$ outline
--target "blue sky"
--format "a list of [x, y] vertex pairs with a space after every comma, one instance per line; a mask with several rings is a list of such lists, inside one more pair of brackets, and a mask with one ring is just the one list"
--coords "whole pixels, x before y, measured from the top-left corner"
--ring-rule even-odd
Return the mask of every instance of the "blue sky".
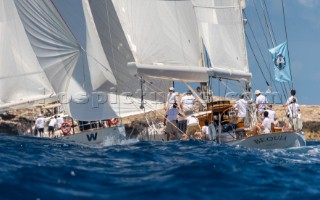
[[[320, 46], [319, 42], [320, 38], [320, 0], [283, 0], [285, 9], [289, 48], [290, 54], [294, 88], [297, 90], [297, 96], [299, 104], [307, 104], [311, 105], [320, 104], [320, 84], [320, 71], [318, 65], [317, 58], [320, 58]], [[264, 23], [263, 13], [261, 7], [261, 1], [266, 3], [276, 40], [278, 45], [286, 40], [283, 18], [281, 0], [247, 0], [247, 6], [245, 10], [246, 15], [249, 22], [254, 31], [255, 36], [257, 40], [269, 67], [273, 70], [273, 65], [265, 38], [255, 10], [254, 1], [260, 17]], [[249, 47], [247, 43], [250, 72], [251, 71], [253, 75], [252, 86], [252, 91], [258, 89], [263, 92], [268, 89], [266, 84]], [[254, 47], [255, 54], [259, 55], [258, 50], [247, 24], [246, 29], [250, 41]], [[217, 82], [214, 82], [214, 90], [215, 95], [223, 95], [224, 88], [217, 89]], [[176, 87], [177, 91], [183, 92], [188, 89], [180, 83], [176, 83]], [[265, 74], [268, 74], [265, 66], [262, 61], [261, 57], [258, 58]], [[271, 87], [271, 91], [276, 92], [275, 87]], [[284, 97], [282, 90], [279, 90], [280, 94]], [[191, 84], [196, 87], [200, 84]], [[232, 88], [230, 81], [228, 85]], [[279, 99], [275, 102], [281, 103]], [[281, 87], [277, 84], [278, 90]], [[65, 11], [70, 8], [64, 8]]]
[[[283, 0], [285, 10], [286, 24], [291, 65], [294, 89], [296, 89], [299, 104], [317, 105], [320, 104], [320, 71], [317, 60], [320, 56], [320, 2], [319, 0]], [[257, 9], [262, 22], [263, 26], [266, 27], [261, 4], [261, 0], [253, 0], [247, 0], [247, 6], [245, 10], [246, 15], [256, 37], [260, 48], [267, 63], [273, 74], [273, 63], [268, 48], [256, 10]], [[286, 39], [284, 24], [282, 5], [281, 0], [265, 0], [276, 41], [276, 45], [283, 43]], [[258, 89], [264, 93], [268, 88], [255, 60], [247, 42], [248, 57], [250, 70], [253, 74], [252, 85], [252, 92]], [[269, 82], [271, 82], [267, 70], [251, 32], [247, 23], [245, 29], [262, 69], [267, 77]], [[239, 86], [233, 86], [235, 83], [223, 81], [221, 89], [217, 89], [218, 84], [216, 80], [213, 84], [213, 89], [214, 95], [224, 96], [225, 92], [239, 90]], [[283, 92], [278, 82], [275, 84], [278, 90], [273, 86], [269, 89], [273, 92], [279, 92], [282, 97], [282, 102], [279, 97], [274, 100], [275, 103], [284, 103], [290, 92], [288, 83], [286, 92]], [[187, 90], [181, 83], [177, 83], [176, 88], [180, 91]], [[268, 97], [269, 102], [272, 102], [272, 98]], [[199, 84], [191, 84], [195, 87]], [[222, 86], [227, 84], [228, 88]], [[256, 7], [254, 5], [255, 1]]]
[[[320, 46], [319, 42], [320, 38], [320, 14], [319, 9], [320, 5], [320, 1], [316, 0], [284, 0], [284, 4], [289, 48], [291, 63], [291, 67], [294, 87], [297, 91], [297, 97], [300, 104], [320, 104], [320, 91], [318, 87], [320, 86], [320, 73], [317, 58], [320, 58]], [[274, 32], [278, 45], [286, 40], [285, 33], [281, 0], [265, 0]], [[257, 16], [253, 0], [249, 0], [245, 11], [248, 19], [254, 31], [262, 51], [263, 51], [270, 64], [271, 56], [267, 51], [266, 40], [263, 34], [262, 29]], [[267, 87], [247, 44], [249, 56], [249, 62], [250, 68], [253, 74], [253, 89], [259, 89], [264, 92], [267, 88]], [[259, 10], [260, 18], [263, 18], [261, 8], [260, 0], [255, 0], [256, 7]], [[251, 36], [250, 40], [252, 44], [254, 42]], [[258, 52], [258, 47], [254, 49]], [[245, 30], [249, 30], [247, 26]], [[250, 36], [249, 31], [247, 36]]]

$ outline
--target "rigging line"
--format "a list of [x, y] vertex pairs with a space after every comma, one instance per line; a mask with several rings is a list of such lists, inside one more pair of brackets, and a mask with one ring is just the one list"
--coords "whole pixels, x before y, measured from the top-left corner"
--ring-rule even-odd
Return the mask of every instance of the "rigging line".
[[261, 20], [260, 16], [258, 12], [258, 10], [255, 3], [255, 0], [253, 1], [257, 16], [258, 16], [259, 21], [262, 28], [262, 31], [265, 37], [266, 42], [269, 49], [270, 46], [267, 36], [265, 32], [265, 30]]
[[[273, 82], [273, 85], [278, 93], [278, 91], [279, 91], [272, 77], [271, 69], [270, 65], [267, 64], [266, 59], [265, 59], [261, 50], [261, 48], [259, 44], [252, 28], [251, 24], [250, 24], [248, 20], [248, 23], [249, 27], [254, 39], [256, 44], [258, 47], [261, 57], [262, 57], [268, 72], [269, 72], [270, 80], [272, 84]], [[247, 18], [245, 11], [244, 13], [245, 17]], [[283, 92], [283, 87], [281, 84], [282, 90]]]
[[277, 46], [276, 45], [274, 38], [271, 32], [271, 30], [269, 26], [269, 24], [267, 18], [265, 9], [261, 1], [262, 0], [260, 0], [262, 9], [263, 10], [263, 14], [266, 26], [270, 37], [272, 42], [273, 47]]
[[271, 30], [273, 37], [275, 41], [275, 43], [277, 43], [275, 35], [273, 29], [269, 14], [267, 6], [265, 2], [265, 0], [260, 0], [263, 1], [265, 8], [268, 20]]
[[269, 85], [269, 84], [261, 67], [259, 62], [258, 61], [257, 57], [253, 50], [251, 43], [246, 33], [245, 35], [247, 40], [250, 48], [252, 52], [257, 63], [261, 73], [262, 73], [264, 79], [267, 85], [268, 87]]
[[[274, 40], [275, 42], [276, 43], [277, 43], [275, 35], [273, 29], [269, 14], [267, 6], [265, 2], [265, 0], [259, 0], [261, 1], [261, 5], [262, 7], [264, 3], [264, 11], [266, 11], [266, 15], [268, 20], [266, 23], [268, 23], [270, 25], [270, 29]], [[284, 92], [285, 97], [286, 99], [287, 90], [286, 85], [283, 83], [280, 84], [283, 92]], [[290, 84], [289, 87], [290, 89]], [[291, 74], [291, 71], [290, 72]], [[282, 102], [282, 99], [281, 100]]]
[[[268, 10], [266, 4], [264, 0], [260, 0], [261, 4], [261, 6], [264, 12], [265, 22], [268, 28], [270, 36], [271, 39], [277, 43], [275, 36], [270, 19]], [[287, 93], [285, 84], [284, 83], [280, 83], [280, 84], [282, 91], [285, 95], [285, 97]], [[276, 86], [276, 85], [273, 80], [274, 79], [271, 79], [274, 84], [275, 88]], [[275, 45], [273, 41], [273, 43], [273, 48]], [[282, 98], [280, 98], [281, 100], [282, 102]], [[277, 88], [276, 89], [278, 92]], [[263, 4], [264, 2], [264, 6]], [[270, 24], [270, 28], [269, 26]]]
[[[287, 30], [286, 22], [285, 11], [284, 6], [284, 2], [285, 1], [281, 0], [282, 4], [283, 17], [284, 21], [285, 32], [287, 44], [288, 52], [289, 64], [291, 64], [289, 50], [289, 44]], [[290, 67], [291, 82], [291, 89], [293, 89], [293, 80], [292, 71]]]
[[[263, 58], [263, 60], [269, 73], [270, 79], [272, 82], [272, 76], [270, 66], [268, 66], [268, 65], [265, 58], [264, 57], [259, 44], [255, 35], [252, 28], [250, 22], [249, 24], [249, 20], [248, 22], [249, 28], [251, 32], [256, 44], [258, 47], [258, 49], [262, 58]], [[244, 15], [247, 19], [246, 13], [244, 11]]]

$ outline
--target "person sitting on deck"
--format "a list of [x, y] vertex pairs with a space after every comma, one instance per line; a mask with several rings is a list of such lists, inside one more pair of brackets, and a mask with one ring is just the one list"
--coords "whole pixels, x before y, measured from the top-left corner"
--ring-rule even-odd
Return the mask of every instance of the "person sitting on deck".
[[272, 104], [268, 104], [266, 110], [268, 113], [268, 117], [272, 120], [273, 120], [275, 126], [278, 126], [279, 124], [278, 119], [277, 121], [276, 113], [272, 108]]
[[274, 131], [272, 129], [273, 120], [268, 117], [268, 111], [265, 111], [264, 114], [264, 119], [262, 123], [261, 124], [259, 123], [254, 127], [253, 134], [255, 137], [258, 134], [267, 134]]
[[[178, 138], [178, 134], [179, 130], [177, 126], [177, 119], [178, 115], [181, 116], [183, 116], [179, 111], [177, 108], [177, 104], [175, 103], [174, 103], [172, 108], [167, 111], [166, 114], [164, 121], [164, 125], [166, 125], [165, 132], [165, 133], [167, 136], [167, 141], [175, 137]], [[168, 124], [167, 122], [168, 120]]]

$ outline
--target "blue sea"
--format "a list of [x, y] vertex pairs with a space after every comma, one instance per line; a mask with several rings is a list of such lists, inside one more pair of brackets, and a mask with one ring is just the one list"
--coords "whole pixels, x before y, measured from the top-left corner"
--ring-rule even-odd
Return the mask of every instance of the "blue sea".
[[282, 150], [257, 150], [238, 147], [230, 147], [223, 145], [218, 145], [212, 142], [194, 141], [148, 142], [139, 142], [135, 140], [123, 141], [121, 145], [112, 145], [108, 144], [92, 146], [77, 144], [65, 141], [40, 138], [9, 136], [1, 136], [0, 141], [0, 168], [1, 172], [0, 185], [0, 199], [32, 199], [36, 200], [55, 199], [172, 199], [287, 199], [320, 199], [320, 143], [308, 143], [307, 147]]

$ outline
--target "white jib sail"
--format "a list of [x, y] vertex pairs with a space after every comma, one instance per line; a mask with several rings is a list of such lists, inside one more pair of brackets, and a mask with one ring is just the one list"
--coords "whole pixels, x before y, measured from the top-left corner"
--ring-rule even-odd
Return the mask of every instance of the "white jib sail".
[[[41, 65], [66, 111], [74, 118], [87, 121], [92, 120], [98, 120], [112, 118], [117, 116], [114, 110], [112, 109], [108, 100], [108, 93], [110, 89], [116, 85], [116, 81], [111, 70], [107, 59], [103, 51], [99, 37], [92, 17], [90, 8], [87, 0], [79, 1], [64, 1], [62, 5], [55, 7], [51, 1], [31, 0], [33, 1], [15, 1], [17, 7], [30, 41]], [[66, 11], [62, 9], [66, 7], [73, 8]]]
[[101, 0], [97, 1], [89, 1], [92, 13], [102, 44], [105, 53], [109, 61], [112, 70], [117, 81], [117, 86], [112, 93], [113, 94], [111, 107], [116, 111], [119, 116], [124, 117], [143, 113], [163, 108], [167, 92], [172, 83], [171, 82], [147, 77], [143, 77], [144, 81], [142, 89], [143, 89], [143, 101], [144, 109], [141, 109], [141, 86], [140, 77], [132, 76], [129, 71], [127, 65], [130, 62], [134, 62], [134, 58], [126, 37], [121, 25], [113, 4], [111, 0]]
[[54, 95], [48, 80], [39, 64], [30, 44], [16, 9], [14, 2], [10, 0], [1, 0], [0, 3], [0, 75], [0, 109], [9, 109], [10, 107], [25, 103], [47, 98], [50, 96]]
[[242, 6], [239, 0], [192, 0], [198, 21], [200, 33], [203, 40], [203, 42], [211, 60], [212, 67], [209, 71], [209, 75], [216, 77], [238, 80], [242, 79], [245, 81], [250, 81], [251, 77], [251, 73], [249, 71], [246, 47], [245, 42], [244, 27], [242, 16]]

